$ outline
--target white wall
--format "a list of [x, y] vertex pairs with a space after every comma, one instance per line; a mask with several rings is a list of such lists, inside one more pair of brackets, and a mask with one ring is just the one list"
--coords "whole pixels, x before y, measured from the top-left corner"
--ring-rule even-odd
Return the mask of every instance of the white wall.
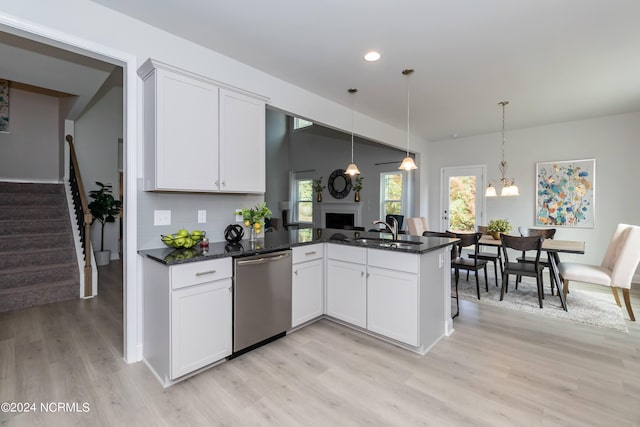
[[[509, 218], [513, 225], [533, 227], [535, 223], [536, 162], [596, 158], [595, 219], [594, 229], [574, 228], [558, 228], [555, 238], [586, 241], [586, 255], [561, 255], [562, 260], [599, 264], [617, 224], [621, 223], [640, 224], [640, 200], [637, 196], [637, 184], [640, 180], [640, 169], [637, 165], [640, 154], [640, 112], [543, 126], [506, 132], [505, 156], [509, 166], [508, 177], [515, 177], [520, 191], [520, 197], [486, 199], [486, 218]], [[443, 141], [430, 144], [428, 157], [430, 189], [429, 227], [435, 230], [439, 230], [440, 204], [440, 172], [442, 167], [451, 166], [486, 164], [489, 177], [495, 179], [500, 177], [497, 167], [501, 157], [501, 134], [488, 134], [468, 138]]]
[[0, 180], [55, 182], [59, 182], [62, 175], [59, 162], [59, 132], [58, 113], [59, 107], [58, 98], [19, 89], [11, 88], [9, 96], [10, 102], [9, 116], [11, 133], [0, 133]]
[[[89, 191], [98, 189], [96, 181], [112, 185], [113, 195], [117, 199], [120, 193], [118, 162], [118, 139], [123, 137], [123, 88], [115, 86], [110, 89], [97, 99], [92, 101], [91, 108], [76, 120], [74, 132], [74, 144], [82, 176], [84, 186], [89, 203], [93, 200], [88, 195]], [[118, 220], [115, 223], [105, 223], [105, 235], [104, 250], [110, 250], [112, 259], [117, 259], [119, 251], [119, 233], [120, 225]], [[94, 250], [100, 250], [100, 224], [97, 220], [92, 226], [92, 242]]]

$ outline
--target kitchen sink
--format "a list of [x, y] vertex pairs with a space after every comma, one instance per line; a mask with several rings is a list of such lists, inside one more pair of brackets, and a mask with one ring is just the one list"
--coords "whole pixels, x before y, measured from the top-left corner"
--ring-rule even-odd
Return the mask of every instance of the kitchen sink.
[[416, 246], [421, 244], [422, 242], [402, 240], [381, 239], [377, 238], [366, 238], [364, 237], [355, 239], [355, 241], [363, 244], [368, 245], [389, 248], [410, 249], [414, 249]]

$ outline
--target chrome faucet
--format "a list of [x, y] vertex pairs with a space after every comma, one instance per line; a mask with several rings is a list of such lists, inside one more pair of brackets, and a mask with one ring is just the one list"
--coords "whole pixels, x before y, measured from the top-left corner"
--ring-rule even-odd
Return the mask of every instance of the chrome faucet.
[[380, 220], [376, 220], [372, 221], [372, 224], [376, 225], [377, 224], [383, 224], [389, 231], [392, 235], [392, 238], [394, 241], [397, 240], [398, 232], [398, 222], [395, 217], [390, 217], [392, 224], [393, 225], [390, 225], [384, 221]]

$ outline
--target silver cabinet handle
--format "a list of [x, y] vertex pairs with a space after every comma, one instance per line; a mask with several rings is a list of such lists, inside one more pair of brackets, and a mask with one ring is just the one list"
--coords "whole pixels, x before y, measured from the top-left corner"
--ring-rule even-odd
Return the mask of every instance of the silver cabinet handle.
[[207, 271], [199, 272], [195, 273], [196, 276], [201, 276], [211, 274], [215, 274], [216, 272], [216, 270], [211, 270]]
[[312, 252], [306, 252], [305, 255], [307, 256], [314, 255], [318, 252], [314, 251], [310, 251]]
[[223, 185], [221, 186], [226, 186], [226, 184], [225, 180], [222, 180], [221, 184]]
[[219, 180], [216, 180], [214, 184], [217, 186], [219, 185]]
[[297, 270], [293, 272], [295, 273], [293, 274], [298, 275], [298, 271]]
[[364, 272], [361, 272], [361, 277], [362, 277], [366, 274]]

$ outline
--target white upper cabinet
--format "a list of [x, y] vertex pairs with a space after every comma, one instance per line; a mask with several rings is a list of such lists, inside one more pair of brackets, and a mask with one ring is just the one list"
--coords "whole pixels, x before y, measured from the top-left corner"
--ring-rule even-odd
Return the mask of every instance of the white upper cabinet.
[[265, 98], [227, 86], [222, 83], [149, 59], [138, 71], [144, 83], [144, 190], [152, 191], [263, 193], [265, 189]]
[[265, 102], [257, 99], [225, 89], [220, 89], [220, 185], [220, 191], [243, 192], [264, 192], [266, 184], [265, 153]]

